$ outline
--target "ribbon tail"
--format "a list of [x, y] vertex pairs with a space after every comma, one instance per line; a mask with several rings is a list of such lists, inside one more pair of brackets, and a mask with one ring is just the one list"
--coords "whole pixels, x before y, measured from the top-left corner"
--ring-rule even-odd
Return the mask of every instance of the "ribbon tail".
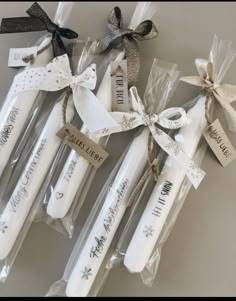
[[93, 133], [99, 130], [106, 128], [111, 128], [118, 127], [117, 123], [106, 110], [96, 96], [88, 89], [84, 87], [78, 86], [73, 89], [73, 94], [74, 104], [77, 111], [82, 120], [91, 133]]
[[1, 23], [0, 32], [1, 34], [5, 33], [9, 33], [28, 32], [41, 31], [46, 30], [46, 27], [44, 23], [40, 20], [33, 17], [19, 17], [15, 18], [3, 18]]
[[105, 128], [95, 131], [93, 134], [98, 137], [102, 137], [117, 133], [119, 133], [124, 131], [122, 127], [123, 126], [116, 126], [118, 127], [109, 128]]
[[230, 131], [235, 132], [236, 132], [236, 112], [235, 110], [230, 103], [229, 103], [224, 99], [219, 96], [219, 94], [215, 93], [214, 94], [215, 98], [216, 98], [224, 110], [224, 111], [226, 118], [228, 126]]
[[[15, 76], [10, 90], [9, 93], [12, 97], [13, 96], [21, 92], [27, 91], [38, 90], [44, 90], [42, 86], [45, 80], [47, 83], [47, 80], [44, 67], [37, 67], [39, 68], [34, 68], [27, 70], [24, 71], [20, 73]], [[41, 76], [45, 74], [45, 77]], [[35, 79], [39, 79], [38, 81]]]
[[65, 46], [59, 34], [55, 33], [56, 34], [53, 34], [52, 40], [53, 52], [55, 57], [57, 57], [63, 55], [67, 53]]
[[140, 71], [141, 61], [139, 48], [137, 43], [136, 40], [125, 37], [123, 40], [127, 62], [128, 68], [128, 83], [129, 87], [135, 86], [136, 83], [139, 77]]
[[197, 76], [184, 76], [186, 77], [181, 77], [180, 80], [181, 81], [197, 86], [203, 87], [207, 87], [207, 85], [201, 77]]
[[100, 136], [100, 137], [116, 133], [128, 131], [133, 129], [143, 124], [142, 116], [139, 113], [135, 112], [130, 113], [128, 112], [110, 112], [111, 117], [118, 123], [118, 127], [110, 128], [104, 128], [101, 130], [97, 131], [94, 133], [96, 136]]
[[69, 85], [70, 68], [69, 64], [69, 60], [67, 55], [62, 55], [64, 56], [57, 57], [50, 63], [45, 67], [39, 67], [35, 68], [27, 69], [20, 73], [15, 76], [14, 80], [9, 93], [13, 96], [21, 92], [32, 90], [55, 91], [61, 90]]
[[153, 126], [149, 126], [151, 132], [155, 140], [162, 149], [170, 156], [183, 168], [185, 172], [187, 177], [188, 177], [195, 189], [197, 189], [199, 185], [203, 179], [205, 175], [205, 172], [198, 167], [187, 155], [177, 143], [163, 131], [159, 129], [156, 129], [154, 125]]

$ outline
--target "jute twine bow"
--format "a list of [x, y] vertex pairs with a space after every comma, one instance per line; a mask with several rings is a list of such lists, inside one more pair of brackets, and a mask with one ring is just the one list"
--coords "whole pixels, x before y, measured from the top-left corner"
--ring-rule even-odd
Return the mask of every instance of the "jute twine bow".
[[155, 181], [156, 183], [158, 180], [160, 172], [159, 167], [159, 162], [157, 158], [155, 157], [154, 152], [154, 139], [151, 133], [149, 133], [148, 148], [148, 167], [131, 194], [127, 203], [127, 205], [128, 207], [132, 205], [138, 198], [146, 182], [151, 174], [152, 174]]

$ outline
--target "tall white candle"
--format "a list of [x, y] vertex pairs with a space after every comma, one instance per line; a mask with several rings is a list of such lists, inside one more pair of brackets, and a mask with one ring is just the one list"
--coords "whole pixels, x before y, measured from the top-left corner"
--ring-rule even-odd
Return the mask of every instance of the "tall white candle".
[[66, 289], [66, 296], [87, 296], [90, 290], [103, 261], [106, 255], [118, 227], [127, 208], [127, 202], [130, 194], [134, 188], [143, 172], [147, 161], [147, 157], [148, 153], [147, 148], [148, 143], [149, 129], [145, 128], [140, 135], [135, 138], [130, 147], [124, 159], [117, 175], [105, 199], [101, 210], [83, 247], [68, 281]]
[[[10, 91], [1, 109], [0, 116], [0, 155], [1, 159], [0, 164], [0, 176], [6, 166], [14, 148], [24, 129], [25, 128], [27, 119], [39, 94], [39, 91], [26, 91], [28, 92], [23, 92], [13, 97], [12, 97]], [[54, 22], [60, 25], [60, 26], [64, 26], [68, 19], [72, 7], [72, 3], [59, 2], [58, 8], [55, 17]], [[42, 67], [49, 63], [53, 59], [52, 46], [36, 57], [34, 63], [26, 67], [26, 70], [36, 67]], [[47, 36], [41, 43], [38, 47], [41, 49], [51, 41], [51, 37]]]
[[[141, 272], [145, 267], [153, 251], [165, 223], [167, 217], [175, 200], [177, 194], [185, 177], [185, 173], [174, 160], [169, 156], [167, 159], [162, 171], [159, 179], [154, 188], [149, 200], [127, 249], [124, 259], [124, 264], [130, 272]], [[188, 156], [192, 158], [196, 151], [198, 144], [207, 125], [205, 114], [205, 98], [203, 95], [194, 106], [188, 111], [187, 115], [191, 123], [182, 128], [176, 136], [176, 140]]]
[[[83, 181], [89, 166], [89, 162], [78, 154], [73, 150], [70, 153], [61, 173], [54, 188], [47, 207], [47, 214], [53, 218], [63, 218], [67, 213], [72, 204], [78, 190]], [[110, 66], [108, 66], [106, 72], [100, 85], [96, 96], [101, 102], [108, 112], [112, 110], [112, 100]], [[80, 131], [85, 134], [96, 143], [99, 143], [100, 139], [95, 137], [90, 134], [87, 128], [84, 125]], [[117, 56], [116, 61], [122, 60], [124, 56], [123, 52]]]
[[[6, 258], [14, 245], [16, 239], [23, 225], [32, 206], [45, 177], [62, 141], [55, 135], [63, 125], [62, 118], [62, 109], [63, 99], [55, 105], [40, 135], [29, 159], [5, 208], [0, 218], [0, 261]], [[67, 119], [69, 123], [72, 119], [74, 114], [73, 100], [70, 96], [67, 109]]]
[[[0, 113], [0, 155], [1, 159], [0, 164], [0, 175], [1, 175], [6, 165], [17, 142], [17, 141], [26, 125], [26, 121], [31, 111], [39, 93], [39, 91], [28, 91], [19, 94], [13, 97], [9, 96], [12, 95], [9, 93], [5, 101]], [[26, 67], [28, 69], [38, 66], [43, 66], [50, 62], [52, 58], [52, 50], [47, 50], [36, 58], [35, 63]], [[50, 38], [45, 38], [40, 47], [47, 44], [50, 40]]]

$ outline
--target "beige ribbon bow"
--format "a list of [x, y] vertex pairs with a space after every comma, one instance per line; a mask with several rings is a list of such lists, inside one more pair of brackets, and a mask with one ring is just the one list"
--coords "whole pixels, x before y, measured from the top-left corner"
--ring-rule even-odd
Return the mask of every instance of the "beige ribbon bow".
[[183, 77], [179, 80], [198, 86], [202, 87], [207, 93], [210, 98], [212, 94], [222, 107], [225, 113], [227, 120], [230, 131], [236, 132], [236, 110], [232, 107], [231, 103], [236, 100], [236, 86], [231, 85], [227, 84], [221, 84], [214, 80], [214, 68], [213, 63], [208, 61], [204, 59], [196, 59], [195, 64], [199, 74], [199, 76], [191, 76]]

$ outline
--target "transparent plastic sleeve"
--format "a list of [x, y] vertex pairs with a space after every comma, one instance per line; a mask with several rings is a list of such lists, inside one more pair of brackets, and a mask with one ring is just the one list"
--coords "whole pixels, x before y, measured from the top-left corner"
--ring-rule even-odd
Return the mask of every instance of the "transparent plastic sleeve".
[[[1, 171], [2, 175], [1, 179], [0, 212], [0, 242], [1, 248], [0, 253], [0, 281], [5, 282], [22, 243], [29, 229], [31, 223], [37, 211], [38, 204], [35, 201], [38, 192], [61, 143], [60, 139], [56, 137], [56, 133], [62, 125], [62, 115], [61, 111], [64, 94], [58, 101], [56, 94], [47, 95], [38, 91], [20, 92], [13, 98], [7, 97], [2, 107], [0, 114], [2, 116], [0, 124], [0, 132], [1, 142], [0, 146], [1, 160]], [[27, 70], [31, 68], [44, 66], [51, 61], [53, 57], [51, 48], [48, 48], [35, 58], [35, 62], [25, 68]], [[61, 22], [61, 26], [66, 22], [69, 16], [67, 11], [71, 9], [72, 3], [67, 4], [65, 3], [59, 3], [55, 19], [55, 23]], [[40, 48], [49, 43], [51, 38], [48, 34], [40, 40], [37, 44]], [[70, 120], [73, 116], [74, 112], [72, 99], [69, 100], [68, 119]], [[63, 18], [63, 10], [66, 9], [66, 14]]]
[[[74, 223], [77, 216], [83, 203], [94, 176], [96, 172], [96, 168], [91, 165], [87, 160], [79, 155], [76, 151], [72, 150], [69, 146], [61, 145], [60, 151], [58, 155], [55, 159], [49, 172], [43, 188], [38, 196], [43, 199], [43, 210], [39, 214], [37, 219], [39, 220], [43, 218], [45, 222], [60, 232], [67, 235], [72, 236], [74, 228]], [[82, 51], [75, 73], [80, 74], [92, 63], [99, 61], [98, 78], [102, 77], [102, 79], [98, 89], [96, 95], [105, 107], [107, 111], [111, 111], [111, 91], [110, 68], [110, 62], [114, 56], [118, 61], [123, 57], [123, 53], [118, 51], [111, 51], [110, 55], [100, 57], [92, 55], [90, 51], [91, 43], [90, 38], [86, 43]], [[97, 143], [103, 147], [105, 147], [109, 137], [99, 139], [92, 135], [87, 128], [83, 125], [80, 131], [84, 134], [96, 143]], [[80, 122], [77, 122], [76, 126], [80, 126]]]
[[[36, 200], [41, 186], [56, 155], [62, 142], [56, 135], [63, 125], [62, 111], [62, 107], [65, 95], [63, 93], [59, 99], [40, 119], [32, 134], [33, 138], [27, 143], [27, 153], [22, 153], [19, 159], [20, 164], [17, 164], [14, 175], [10, 180], [6, 189], [1, 199], [0, 208], [1, 212], [0, 219], [0, 242], [1, 246], [0, 255], [0, 280], [5, 281], [15, 258], [23, 241], [36, 214], [40, 205]], [[73, 99], [70, 96], [66, 113], [69, 122], [72, 120], [74, 113]], [[43, 121], [44, 127], [40, 127]], [[31, 141], [32, 145], [28, 145]]]
[[[113, 170], [94, 205], [80, 234], [71, 256], [69, 260], [62, 280], [53, 285], [49, 291], [48, 296], [58, 295], [75, 296], [93, 296], [97, 295], [105, 280], [104, 274], [107, 261], [113, 251], [123, 224], [122, 220], [126, 219], [126, 214], [129, 203], [129, 197], [143, 174], [148, 161], [148, 151], [149, 129], [146, 127], [141, 129], [127, 148], [119, 161]], [[179, 72], [176, 65], [155, 60], [150, 74], [144, 98], [144, 103], [147, 111], [151, 114], [157, 113], [163, 110], [167, 104], [170, 96], [175, 88], [179, 74]], [[157, 93], [155, 99], [149, 96], [154, 93]], [[158, 99], [158, 104], [152, 103]]]
[[[6, 98], [2, 103], [0, 114], [0, 154], [1, 158], [0, 169], [0, 180], [1, 192], [5, 191], [5, 186], [13, 172], [13, 168], [18, 161], [16, 159], [21, 153], [29, 137], [31, 130], [34, 126], [47, 94], [46, 92], [40, 91], [30, 91], [22, 92], [12, 97], [10, 92], [13, 87], [12, 86]], [[37, 67], [43, 67], [51, 61], [53, 57], [52, 47], [51, 46], [37, 56], [36, 55], [34, 62], [26, 67], [19, 70], [19, 72]], [[72, 8], [72, 2], [67, 3], [63, 2], [59, 2], [54, 21], [62, 26], [65, 25], [68, 20], [70, 12]], [[47, 34], [38, 40], [35, 45], [40, 49], [47, 45], [51, 39], [51, 35]]]
[[[96, 173], [96, 169], [89, 164], [89, 162], [72, 150], [69, 154], [66, 155], [62, 161], [65, 163], [61, 172], [55, 172], [54, 178], [51, 185], [49, 182], [50, 191], [47, 192], [44, 198], [44, 202], [47, 214], [46, 222], [52, 226], [57, 230], [72, 237], [74, 229], [74, 224], [76, 219], [83, 204], [94, 177]], [[118, 61], [124, 59], [124, 52], [116, 50], [118, 51], [111, 51], [108, 56], [105, 56], [100, 64], [104, 73], [96, 95], [108, 112], [112, 110], [112, 94], [111, 90], [110, 63], [111, 59]], [[137, 5], [130, 24], [130, 28], [134, 27], [144, 20], [152, 18], [158, 9], [155, 4], [151, 2], [139, 2]], [[109, 137], [106, 139], [93, 137], [84, 126], [81, 129], [82, 132], [95, 142], [105, 147]], [[98, 56], [92, 56], [89, 50], [88, 54], [81, 57], [81, 62], [85, 61], [90, 58], [93, 57], [93, 61], [97, 59]]]
[[[106, 265], [107, 269], [106, 274], [113, 267], [117, 266], [124, 267], [130, 272], [140, 276], [143, 283], [149, 286], [153, 284], [157, 273], [162, 247], [169, 236], [180, 211], [188, 195], [191, 185], [184, 172], [171, 157], [168, 156], [160, 162], [161, 171], [159, 177], [155, 183], [152, 177], [148, 179], [147, 184], [137, 201], [130, 207], [129, 217], [124, 226], [124, 230], [117, 244], [115, 251]], [[207, 125], [206, 114], [206, 100], [208, 96], [203, 93], [183, 106], [187, 112], [188, 124], [173, 134], [175, 140], [195, 163], [200, 166], [204, 157], [207, 145], [203, 137], [203, 133], [206, 129]], [[220, 82], [225, 74], [235, 55], [230, 46], [230, 41], [222, 41], [215, 37], [213, 43], [209, 61], [214, 63], [215, 67], [213, 77], [215, 81]], [[211, 97], [211, 109], [210, 116], [213, 117], [213, 111], [214, 99]]]
[[139, 3], [138, 1], [133, 15], [131, 21], [128, 28], [133, 30], [137, 28], [139, 24], [146, 20], [151, 20], [154, 16], [155, 15], [159, 13], [159, 8], [156, 2], [145, 2], [140, 1]]

